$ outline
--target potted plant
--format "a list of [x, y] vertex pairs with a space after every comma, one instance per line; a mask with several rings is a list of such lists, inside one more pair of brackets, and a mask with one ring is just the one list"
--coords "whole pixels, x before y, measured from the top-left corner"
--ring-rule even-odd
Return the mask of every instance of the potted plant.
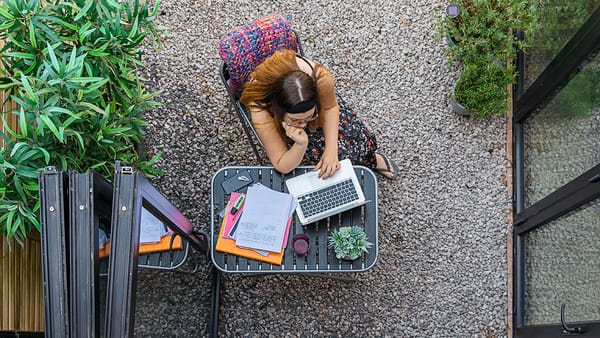
[[440, 22], [440, 35], [448, 38], [449, 42], [447, 48], [450, 56], [449, 63], [458, 63], [460, 70], [459, 78], [451, 94], [451, 106], [456, 107], [462, 106], [466, 109], [458, 113], [479, 116], [485, 116], [504, 115], [507, 107], [507, 85], [513, 83], [516, 77], [516, 71], [509, 61], [513, 59], [517, 50], [525, 50], [526, 44], [514, 36], [513, 31], [518, 30], [528, 33], [533, 30], [536, 20], [534, 7], [529, 0], [457, 0], [451, 6], [453, 15], [447, 15]]
[[506, 98], [508, 94], [507, 84], [514, 82], [515, 76], [514, 69], [494, 62], [490, 63], [483, 60], [482, 61], [464, 64], [459, 79], [455, 84], [449, 99], [450, 105], [457, 114], [465, 116], [472, 116], [483, 117], [500, 115], [507, 110], [508, 106]]
[[[16, 239], [20, 244], [30, 231], [39, 229], [38, 173], [46, 166], [52, 165], [59, 169], [84, 172], [91, 167], [112, 181], [115, 160], [134, 166], [149, 176], [160, 173], [151, 167], [160, 155], [151, 156], [136, 153], [136, 147], [141, 141], [146, 123], [141, 117], [141, 112], [153, 109], [158, 103], [152, 100], [158, 93], [147, 93], [138, 70], [143, 66], [141, 59], [143, 52], [142, 45], [147, 42], [158, 48], [160, 44], [157, 25], [153, 22], [159, 7], [157, 2], [150, 9], [146, 1], [52, 1], [5, 0], [0, 5], [0, 39], [5, 43], [0, 49], [0, 90], [7, 91], [17, 108], [2, 113], [2, 120], [8, 131], [0, 134], [5, 143], [0, 152], [0, 236]], [[11, 115], [17, 118], [17, 127], [8, 128], [7, 118]]]
[[356, 226], [348, 226], [333, 230], [329, 238], [329, 247], [334, 249], [337, 259], [355, 260], [360, 256], [362, 252], [368, 252], [368, 248], [372, 247], [372, 243], [368, 241], [368, 239], [364, 231], [361, 227], [354, 225]]

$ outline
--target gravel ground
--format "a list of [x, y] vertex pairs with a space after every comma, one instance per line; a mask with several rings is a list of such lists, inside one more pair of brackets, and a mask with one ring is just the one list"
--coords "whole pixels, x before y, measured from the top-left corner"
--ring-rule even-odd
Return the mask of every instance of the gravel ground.
[[[153, 182], [197, 227], [208, 232], [210, 216], [209, 200], [211, 175], [225, 165], [256, 165], [239, 123], [230, 110], [229, 102], [218, 74], [219, 59], [217, 47], [220, 36], [233, 27], [274, 12], [293, 13], [294, 27], [302, 37], [314, 37], [317, 43], [304, 42], [307, 56], [327, 66], [335, 75], [338, 92], [358, 111], [359, 115], [376, 134], [381, 150], [399, 164], [401, 172], [397, 181], [379, 180], [380, 255], [376, 266], [352, 282], [293, 276], [246, 277], [224, 275], [220, 312], [220, 336], [280, 337], [315, 336], [369, 337], [506, 337], [507, 311], [506, 216], [511, 205], [506, 185], [505, 121], [501, 118], [477, 120], [455, 116], [447, 107], [446, 96], [457, 74], [448, 67], [443, 41], [435, 38], [436, 19], [443, 11], [444, 2], [431, 0], [395, 1], [223, 1], [162, 0], [159, 23], [170, 28], [162, 52], [146, 54], [148, 87], [163, 91], [159, 98], [165, 106], [146, 115], [150, 122], [148, 146], [165, 154], [157, 165], [168, 172]], [[136, 334], [141, 335], [206, 337], [209, 306], [210, 260], [199, 256], [200, 272], [192, 275], [171, 272], [139, 271]]]

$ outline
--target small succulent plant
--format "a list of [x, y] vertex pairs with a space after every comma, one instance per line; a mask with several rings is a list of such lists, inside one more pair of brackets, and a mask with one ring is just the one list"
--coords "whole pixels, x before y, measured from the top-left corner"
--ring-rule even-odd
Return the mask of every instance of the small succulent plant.
[[344, 259], [353, 260], [359, 257], [362, 252], [368, 252], [368, 249], [373, 245], [368, 239], [363, 229], [358, 226], [350, 226], [346, 227], [342, 227], [338, 230], [333, 230], [329, 239], [329, 247], [334, 248], [337, 259]]

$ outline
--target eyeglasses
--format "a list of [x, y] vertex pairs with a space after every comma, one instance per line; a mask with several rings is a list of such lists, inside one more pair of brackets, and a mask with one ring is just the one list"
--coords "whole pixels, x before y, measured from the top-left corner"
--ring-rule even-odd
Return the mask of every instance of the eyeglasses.
[[318, 118], [318, 111], [316, 107], [315, 106], [313, 114], [309, 117], [305, 119], [295, 119], [289, 118], [289, 122], [286, 122], [287, 126], [292, 127], [299, 127], [315, 120]]

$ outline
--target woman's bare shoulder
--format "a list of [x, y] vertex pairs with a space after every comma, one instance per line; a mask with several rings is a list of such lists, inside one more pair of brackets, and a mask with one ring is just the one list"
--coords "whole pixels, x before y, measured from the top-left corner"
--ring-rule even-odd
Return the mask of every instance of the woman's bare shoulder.
[[333, 83], [333, 77], [329, 70], [326, 67], [319, 63], [309, 59], [296, 56], [296, 61], [299, 68], [303, 71], [312, 76], [314, 74], [315, 78], [320, 82], [329, 85]]

